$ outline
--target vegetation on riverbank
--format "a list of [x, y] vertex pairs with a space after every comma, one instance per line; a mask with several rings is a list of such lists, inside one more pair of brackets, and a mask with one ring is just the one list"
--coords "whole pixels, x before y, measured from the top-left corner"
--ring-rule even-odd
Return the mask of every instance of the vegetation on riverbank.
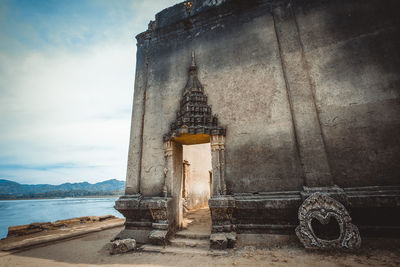
[[59, 185], [47, 185], [49, 184], [31, 185], [21, 184], [7, 180], [0, 180], [0, 200], [27, 199], [52, 198], [82, 197], [116, 196], [124, 194], [125, 182], [114, 179], [109, 180], [94, 184], [91, 184], [87, 182], [77, 183], [67, 183]]

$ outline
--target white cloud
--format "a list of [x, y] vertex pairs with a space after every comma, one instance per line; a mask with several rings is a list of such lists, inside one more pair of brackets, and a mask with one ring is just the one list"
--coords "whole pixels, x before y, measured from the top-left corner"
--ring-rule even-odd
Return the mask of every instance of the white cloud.
[[[84, 180], [93, 181], [116, 177], [124, 180], [128, 147], [134, 72], [134, 43], [129, 44], [100, 45], [81, 53], [41, 53], [29, 54], [23, 58], [9, 58], [4, 54], [0, 56], [2, 67], [8, 71], [1, 74], [0, 88], [1, 92], [0, 105], [0, 114], [7, 114], [0, 120], [0, 145], [3, 149], [0, 153], [3, 165], [12, 164], [18, 159], [18, 164], [29, 166], [48, 166], [66, 163], [75, 163], [76, 168], [58, 168], [45, 171], [24, 169], [9, 170], [9, 174], [24, 181], [30, 179], [42, 182], [59, 183], [74, 180], [79, 181]], [[4, 179], [6, 171], [0, 170]]]
[[92, 5], [107, 11], [106, 21], [100, 25], [92, 24], [99, 21], [95, 14], [72, 14], [76, 17], [75, 24], [71, 24], [75, 19], [65, 14], [58, 19], [51, 14], [37, 15], [39, 26], [30, 24], [28, 20], [16, 20], [4, 5], [0, 5], [0, 14], [5, 12], [9, 15], [7, 20], [0, 19], [1, 23], [11, 23], [10, 28], [16, 28], [13, 32], [0, 32], [0, 39], [5, 48], [0, 55], [0, 177], [24, 183], [47, 183], [56, 184], [83, 181], [95, 182], [111, 178], [125, 179], [134, 81], [136, 45], [134, 35], [146, 30], [148, 22], [154, 19], [154, 15], [163, 9], [182, 1], [176, 0], [136, 0], [129, 2], [119, 1], [115, 2], [95, 0]]

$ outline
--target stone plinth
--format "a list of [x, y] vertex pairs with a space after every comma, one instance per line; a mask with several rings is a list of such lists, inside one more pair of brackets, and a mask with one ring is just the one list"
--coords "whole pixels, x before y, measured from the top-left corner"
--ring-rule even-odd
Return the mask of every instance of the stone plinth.
[[165, 245], [168, 241], [169, 235], [175, 231], [175, 221], [170, 210], [172, 209], [172, 198], [155, 197], [145, 198], [138, 194], [139, 195], [131, 195], [123, 196], [119, 199], [116, 202], [115, 208], [126, 217], [125, 229], [116, 237], [121, 238], [134, 238], [137, 242], [144, 243], [150, 242], [159, 245]]

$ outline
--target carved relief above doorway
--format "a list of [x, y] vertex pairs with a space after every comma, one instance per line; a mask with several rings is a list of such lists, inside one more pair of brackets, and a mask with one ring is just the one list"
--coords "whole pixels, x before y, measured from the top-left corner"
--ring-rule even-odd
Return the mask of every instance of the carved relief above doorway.
[[185, 145], [205, 143], [210, 142], [210, 136], [214, 136], [218, 135], [225, 136], [225, 129], [219, 126], [217, 116], [213, 115], [211, 108], [207, 103], [208, 96], [204, 93], [204, 89], [197, 76], [197, 67], [195, 61], [195, 55], [192, 51], [192, 62], [189, 71], [189, 77], [186, 85], [183, 91], [182, 97], [180, 101], [180, 108], [176, 115], [176, 120], [171, 123], [169, 132], [164, 137], [164, 142], [170, 141], [172, 140]]

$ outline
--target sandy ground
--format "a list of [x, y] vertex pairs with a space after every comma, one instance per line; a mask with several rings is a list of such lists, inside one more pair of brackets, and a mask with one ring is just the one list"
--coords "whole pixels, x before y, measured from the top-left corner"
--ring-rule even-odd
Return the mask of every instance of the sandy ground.
[[[69, 239], [73, 238], [80, 237], [85, 234], [122, 226], [126, 220], [117, 218], [112, 218], [102, 221], [95, 221], [87, 223], [71, 223], [66, 226], [54, 229], [46, 229], [39, 232], [21, 236], [12, 236], [5, 239], [0, 239], [0, 251], [9, 251], [22, 248], [29, 247], [40, 244], [51, 243], [58, 240]], [[25, 229], [20, 232], [25, 232]]]
[[300, 247], [289, 247], [265, 249], [258, 249], [251, 247], [232, 250], [225, 256], [208, 256], [185, 254], [167, 254], [144, 252], [134, 252], [121, 255], [109, 255], [105, 248], [105, 244], [123, 228], [119, 227], [94, 233], [75, 239], [57, 242], [50, 245], [34, 248], [12, 254], [0, 253], [0, 266], [90, 266], [94, 265], [115, 266], [294, 266], [298, 267], [305, 266], [400, 266], [400, 248], [384, 249], [372, 249], [364, 248], [355, 253], [323, 252], [308, 252]]

